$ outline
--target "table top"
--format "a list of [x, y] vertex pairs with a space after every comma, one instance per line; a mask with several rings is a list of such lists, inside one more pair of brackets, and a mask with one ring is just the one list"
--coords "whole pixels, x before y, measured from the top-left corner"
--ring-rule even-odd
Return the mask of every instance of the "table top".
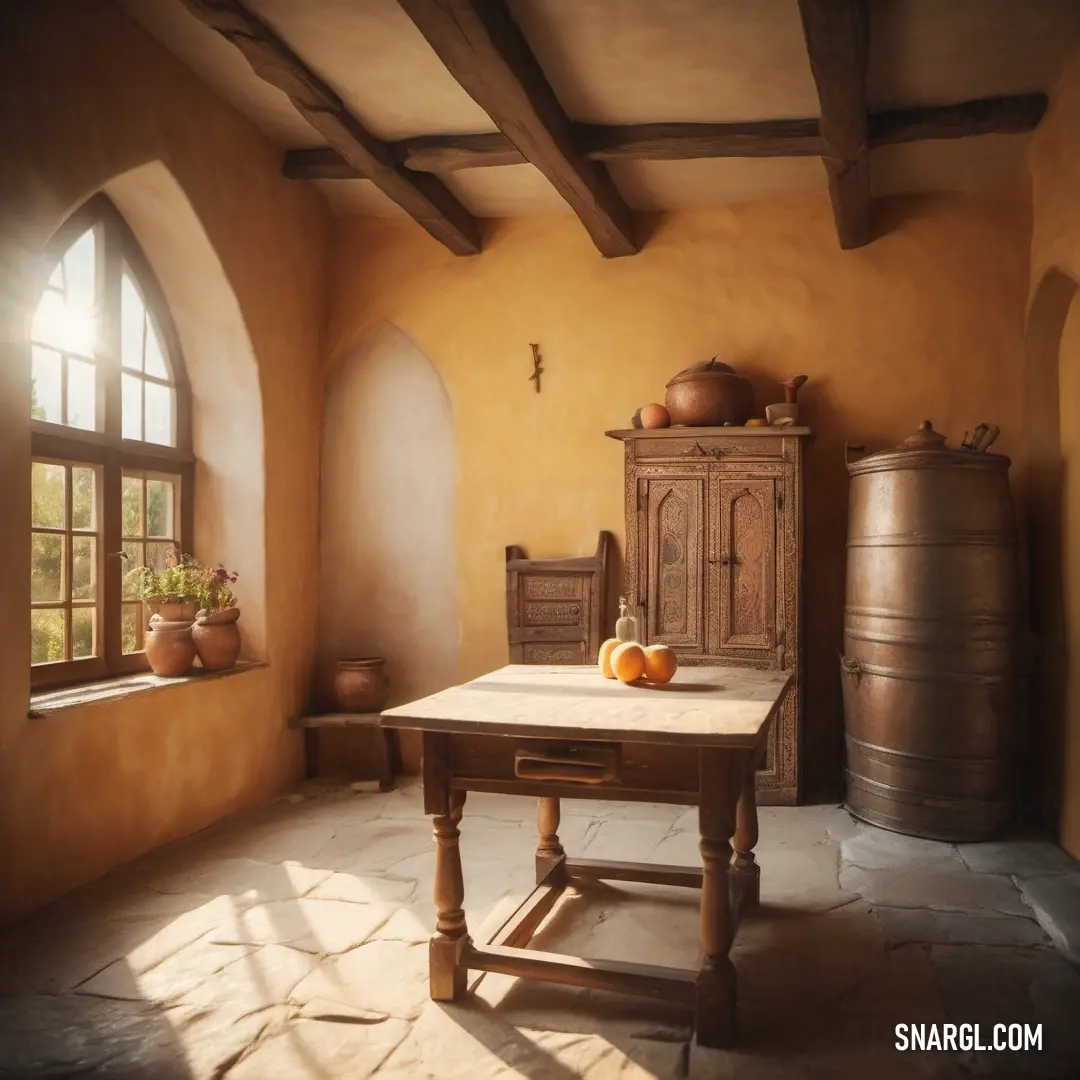
[[776, 709], [794, 674], [745, 668], [693, 666], [680, 667], [669, 685], [626, 684], [602, 677], [596, 665], [549, 666], [509, 665], [474, 680], [381, 713], [383, 726], [465, 734], [474, 734], [753, 748]]

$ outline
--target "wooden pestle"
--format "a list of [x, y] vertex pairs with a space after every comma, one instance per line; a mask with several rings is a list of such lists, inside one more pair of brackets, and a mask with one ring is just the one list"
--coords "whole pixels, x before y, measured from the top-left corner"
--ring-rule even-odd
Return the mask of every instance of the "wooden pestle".
[[808, 381], [808, 376], [803, 374], [793, 376], [793, 377], [781, 383], [785, 392], [785, 403], [794, 405], [797, 401], [797, 394], [802, 385]]

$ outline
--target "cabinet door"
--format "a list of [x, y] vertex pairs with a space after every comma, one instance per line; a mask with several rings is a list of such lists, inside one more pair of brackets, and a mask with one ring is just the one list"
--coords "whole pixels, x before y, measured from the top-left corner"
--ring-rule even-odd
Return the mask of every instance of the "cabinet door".
[[727, 649], [775, 651], [777, 643], [776, 579], [776, 516], [777, 478], [740, 478], [714, 474], [711, 480], [710, 505], [710, 545], [709, 560], [713, 584], [711, 599], [717, 606], [718, 647], [721, 651]]
[[704, 496], [706, 477], [684, 477], [640, 478], [638, 482], [639, 513], [642, 517], [640, 550], [644, 553], [646, 612], [645, 640], [679, 647], [680, 651], [704, 651], [703, 583]]

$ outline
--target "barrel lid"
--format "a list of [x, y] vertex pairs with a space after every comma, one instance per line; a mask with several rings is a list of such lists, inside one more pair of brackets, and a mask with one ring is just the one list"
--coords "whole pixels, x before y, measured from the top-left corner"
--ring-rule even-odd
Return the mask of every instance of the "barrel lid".
[[926, 466], [946, 466], [957, 465], [988, 468], [1008, 468], [1010, 460], [1005, 456], [984, 451], [973, 451], [967, 447], [959, 449], [950, 448], [947, 444], [947, 437], [933, 428], [932, 420], [924, 420], [916, 431], [906, 437], [900, 445], [894, 448], [877, 452], [848, 463], [849, 474]]

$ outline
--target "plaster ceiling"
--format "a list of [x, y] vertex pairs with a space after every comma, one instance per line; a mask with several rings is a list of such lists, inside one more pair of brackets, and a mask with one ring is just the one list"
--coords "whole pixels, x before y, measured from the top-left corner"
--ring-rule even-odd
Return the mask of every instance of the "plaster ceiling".
[[[511, 0], [509, 5], [569, 117], [584, 122], [621, 124], [655, 121], [726, 121], [815, 116], [819, 108], [794, 0]], [[1080, 0], [872, 0], [869, 93], [872, 108], [945, 103], [992, 95], [1052, 89], [1067, 54], [1080, 43]], [[386, 141], [421, 135], [494, 131], [493, 122], [452, 78], [395, 0], [244, 0], [339, 96], [369, 130]], [[609, 170], [630, 206], [643, 210], [667, 210], [826, 189], [825, 172], [816, 157], [617, 163]], [[190, 15], [179, 0], [119, 0], [123, 7], [200, 76], [285, 149], [324, 145], [322, 139], [295, 112], [284, 95], [258, 78], [237, 50]], [[872, 188], [876, 194], [959, 189], [1023, 175], [1027, 136], [985, 136], [880, 148], [871, 157]], [[531, 164], [459, 171], [443, 178], [468, 209], [482, 218], [568, 211], [564, 202]], [[402, 212], [369, 183], [357, 181], [316, 181], [336, 213], [393, 216]]]

